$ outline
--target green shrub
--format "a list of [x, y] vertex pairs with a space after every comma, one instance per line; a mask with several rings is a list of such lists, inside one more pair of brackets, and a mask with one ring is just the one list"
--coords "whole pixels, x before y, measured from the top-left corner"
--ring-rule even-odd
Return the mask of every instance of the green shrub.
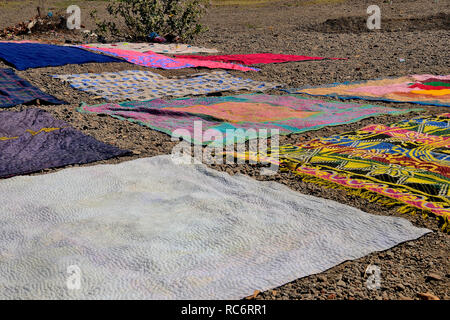
[[[107, 7], [107, 11], [110, 15], [110, 19], [101, 21], [97, 20], [96, 11], [91, 12], [91, 15], [96, 21], [97, 28], [96, 33], [103, 36], [111, 36], [136, 40], [144, 40], [151, 32], [155, 32], [162, 36], [179, 37], [185, 40], [192, 39], [193, 37], [206, 29], [200, 24], [200, 20], [205, 13], [211, 0], [111, 0]], [[123, 27], [118, 25], [120, 19]]]

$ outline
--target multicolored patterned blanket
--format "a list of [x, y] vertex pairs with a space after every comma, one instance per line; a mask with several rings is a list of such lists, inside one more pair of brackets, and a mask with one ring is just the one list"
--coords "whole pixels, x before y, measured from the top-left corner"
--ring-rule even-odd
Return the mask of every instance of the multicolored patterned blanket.
[[[254, 54], [242, 54], [220, 55], [199, 56], [197, 55], [177, 55], [176, 58], [185, 58], [201, 60], [210, 61], [216, 61], [232, 63], [237, 63], [245, 65], [261, 64], [278, 63], [301, 61], [316, 60], [322, 60], [328, 58], [320, 57], [315, 57], [299, 55], [274, 54], [272, 53], [256, 53]], [[340, 58], [329, 58], [335, 60]]]
[[209, 61], [204, 61], [192, 59], [172, 58], [150, 51], [144, 53], [138, 51], [109, 48], [104, 48], [94, 47], [86, 45], [82, 45], [81, 47], [87, 49], [101, 52], [122, 58], [130, 63], [153, 68], [172, 69], [178, 69], [196, 67], [200, 67], [224, 69], [243, 71], [259, 71], [259, 69], [252, 68], [230, 63], [225, 63]]
[[91, 73], [63, 75], [53, 75], [53, 77], [69, 82], [72, 87], [104, 98], [109, 101], [122, 100], [136, 100], [140, 101], [169, 96], [176, 97], [180, 97], [190, 95], [198, 95], [224, 91], [237, 91], [241, 90], [256, 91], [263, 91], [281, 86], [280, 84], [274, 83], [269, 83], [240, 78], [222, 70], [215, 71], [208, 73], [195, 74], [189, 77], [183, 77], [167, 78], [159, 74], [148, 71], [134, 70], [126, 70], [128, 71], [112, 72], [96, 74]]
[[56, 104], [65, 104], [65, 102], [43, 92], [29, 83], [29, 82], [17, 76], [13, 70], [9, 69], [0, 69], [0, 108], [5, 108], [34, 101], [38, 99], [41, 101]]
[[56, 119], [46, 112], [40, 109], [27, 109], [20, 112], [14, 112], [4, 111], [0, 112], [0, 178], [29, 173], [49, 168], [59, 167], [72, 164], [82, 164], [106, 159], [127, 154], [130, 152], [101, 142], [76, 130], [63, 121]]
[[423, 74], [421, 75], [414, 75], [397, 78], [364, 81], [358, 82], [347, 82], [328, 85], [324, 86], [285, 90], [291, 93], [303, 93], [316, 96], [323, 96], [338, 97], [342, 99], [352, 99], [375, 100], [395, 102], [406, 102], [427, 105], [446, 106], [450, 106], [450, 75], [444, 75], [440, 76], [434, 75]]
[[54, 66], [60, 66], [68, 64], [100, 63], [115, 62], [123, 62], [123, 60], [108, 56], [92, 52], [75, 47], [53, 45], [38, 43], [0, 43], [0, 59], [4, 60], [8, 63], [12, 65], [18, 70], [24, 70], [30, 68], [34, 68]]
[[131, 50], [141, 52], [146, 52], [151, 51], [156, 53], [171, 54], [179, 54], [202, 53], [216, 53], [219, 51], [216, 49], [212, 49], [200, 47], [192, 46], [187, 44], [173, 43], [166, 44], [158, 43], [135, 43], [122, 42], [118, 43], [109, 43], [105, 44], [99, 43], [93, 43], [85, 45], [90, 47], [105, 48], [111, 48], [116, 49]]
[[[198, 144], [227, 145], [236, 142], [243, 142], [249, 139], [256, 138], [256, 131], [260, 129], [277, 129], [281, 135], [318, 129], [327, 126], [340, 125], [357, 121], [361, 119], [382, 114], [401, 114], [411, 111], [378, 106], [326, 101], [306, 98], [293, 95], [286, 95], [282, 96], [258, 94], [248, 94], [235, 96], [196, 98], [168, 100], [158, 99], [140, 102], [109, 103], [89, 106], [84, 103], [77, 111], [89, 113], [107, 114], [120, 119], [125, 119], [151, 128], [172, 135], [175, 130], [185, 132], [181, 135], [185, 140]], [[196, 123], [200, 124], [201, 138], [196, 135]], [[207, 131], [216, 133], [211, 137], [206, 137], [202, 134]]]
[[431, 213], [438, 219], [446, 232], [450, 231], [448, 222], [450, 213], [450, 114], [443, 114], [439, 116], [400, 121], [389, 125], [370, 125], [357, 131], [317, 139], [297, 145], [285, 145], [271, 154], [276, 159], [278, 154], [281, 167], [295, 172], [308, 181], [335, 188], [341, 188], [372, 201], [377, 201], [385, 205], [401, 205], [399, 212], [421, 213], [425, 215]]

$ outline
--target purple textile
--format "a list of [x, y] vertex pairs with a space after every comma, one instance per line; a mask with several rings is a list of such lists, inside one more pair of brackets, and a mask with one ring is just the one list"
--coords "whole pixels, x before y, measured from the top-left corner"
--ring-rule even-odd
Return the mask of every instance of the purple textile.
[[29, 109], [19, 112], [4, 111], [0, 112], [0, 178], [29, 173], [48, 168], [60, 167], [72, 164], [83, 164], [128, 154], [130, 152], [101, 142], [76, 130], [63, 121], [56, 119], [48, 113], [40, 109]]

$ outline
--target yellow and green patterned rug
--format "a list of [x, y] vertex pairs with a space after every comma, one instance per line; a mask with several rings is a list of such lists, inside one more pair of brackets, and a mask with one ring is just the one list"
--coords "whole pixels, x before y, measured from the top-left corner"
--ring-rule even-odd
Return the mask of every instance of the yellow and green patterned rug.
[[432, 117], [424, 117], [401, 121], [387, 126], [379, 124], [370, 125], [357, 131], [315, 139], [298, 145], [285, 145], [272, 152], [271, 157], [279, 164], [281, 169], [293, 171], [306, 181], [332, 188], [344, 189], [350, 193], [387, 206], [400, 205], [398, 211], [404, 213], [420, 213], [427, 217], [431, 215], [439, 221], [444, 231], [450, 232], [448, 222], [450, 211], [449, 189], [450, 179], [450, 113]]

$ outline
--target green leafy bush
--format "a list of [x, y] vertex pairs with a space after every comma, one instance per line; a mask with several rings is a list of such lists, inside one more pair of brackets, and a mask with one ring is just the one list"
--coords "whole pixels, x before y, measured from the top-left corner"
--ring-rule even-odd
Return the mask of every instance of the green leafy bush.
[[192, 39], [193, 37], [206, 29], [200, 23], [200, 19], [205, 13], [211, 0], [111, 0], [107, 7], [107, 11], [110, 15], [110, 19], [101, 21], [97, 19], [96, 11], [91, 12], [91, 16], [96, 20], [97, 29], [96, 31], [99, 35], [142, 40], [146, 38], [150, 33], [155, 32], [162, 36], [179, 37], [185, 40]]

